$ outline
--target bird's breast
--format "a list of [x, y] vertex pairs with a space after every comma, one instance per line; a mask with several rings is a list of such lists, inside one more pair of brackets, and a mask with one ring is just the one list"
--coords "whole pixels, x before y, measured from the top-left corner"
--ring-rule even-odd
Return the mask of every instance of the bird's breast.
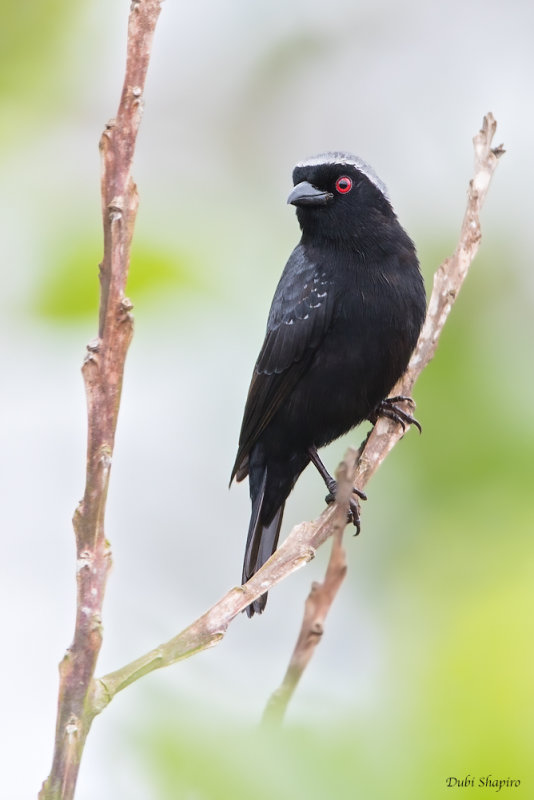
[[288, 430], [296, 429], [307, 443], [322, 446], [335, 439], [368, 417], [380, 401], [385, 398], [406, 368], [417, 334], [401, 303], [397, 300], [395, 291], [385, 291], [376, 285], [355, 282], [338, 292], [331, 324], [313, 355], [309, 366], [281, 411]]

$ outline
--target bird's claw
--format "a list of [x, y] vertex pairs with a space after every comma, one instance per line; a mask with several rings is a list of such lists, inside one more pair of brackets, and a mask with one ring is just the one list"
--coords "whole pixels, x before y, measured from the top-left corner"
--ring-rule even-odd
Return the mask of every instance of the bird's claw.
[[[354, 524], [356, 530], [355, 535], [359, 534], [361, 529], [360, 518], [360, 506], [358, 498], [362, 500], [367, 500], [367, 495], [362, 491], [353, 486], [352, 491], [358, 497], [351, 497], [349, 501], [349, 509], [347, 515], [347, 522]], [[325, 498], [325, 503], [330, 504], [336, 500], [337, 486], [337, 482], [333, 480], [328, 484], [329, 493]]]
[[397, 403], [402, 402], [406, 403], [414, 409], [415, 403], [411, 397], [400, 395], [387, 398], [381, 401], [376, 408], [370, 418], [370, 421], [375, 424], [380, 416], [388, 418], [401, 425], [404, 432], [407, 425], [414, 425], [422, 434], [422, 426], [415, 417], [398, 406]]
[[359, 502], [357, 498], [350, 498], [349, 505], [348, 522], [353, 524], [356, 530], [354, 536], [359, 535], [361, 529], [360, 518], [360, 506]]

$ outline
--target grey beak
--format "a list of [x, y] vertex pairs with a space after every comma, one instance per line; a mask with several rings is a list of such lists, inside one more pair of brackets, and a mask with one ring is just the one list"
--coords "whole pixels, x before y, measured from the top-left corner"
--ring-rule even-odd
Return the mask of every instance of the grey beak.
[[304, 181], [297, 184], [293, 189], [288, 198], [287, 203], [297, 206], [320, 206], [325, 205], [333, 199], [333, 194], [329, 192], [321, 191], [307, 181]]

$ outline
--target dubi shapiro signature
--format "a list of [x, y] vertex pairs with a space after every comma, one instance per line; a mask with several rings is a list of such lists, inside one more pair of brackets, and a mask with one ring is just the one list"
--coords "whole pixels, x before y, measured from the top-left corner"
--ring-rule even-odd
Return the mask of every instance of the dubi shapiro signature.
[[521, 784], [521, 780], [516, 778], [507, 777], [503, 778], [496, 777], [491, 774], [477, 777], [468, 774], [462, 778], [451, 776], [446, 779], [446, 786], [449, 788], [488, 788], [498, 792], [505, 788], [518, 788]]

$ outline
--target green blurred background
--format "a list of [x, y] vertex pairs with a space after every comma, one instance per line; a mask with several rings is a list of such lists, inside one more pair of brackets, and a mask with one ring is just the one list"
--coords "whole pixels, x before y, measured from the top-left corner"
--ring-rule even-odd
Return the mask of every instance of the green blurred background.
[[[323, 575], [328, 550], [271, 594], [266, 615], [252, 621], [239, 617], [219, 647], [131, 686], [95, 721], [84, 756], [77, 798], [145, 800], [244, 798], [438, 798], [462, 792], [446, 785], [447, 777], [517, 778], [522, 786], [502, 793], [533, 798], [533, 414], [532, 141], [533, 8], [522, 2], [391, 2], [203, 0], [194, 4], [167, 0], [156, 35], [134, 172], [141, 196], [128, 291], [135, 306], [136, 332], [128, 360], [109, 501], [107, 531], [115, 556], [105, 606], [105, 640], [98, 673], [113, 669], [175, 634], [238, 581], [250, 505], [246, 485], [227, 490], [250, 372], [260, 345], [272, 292], [299, 230], [286, 201], [294, 162], [324, 149], [349, 149], [369, 160], [388, 186], [399, 217], [418, 245], [428, 290], [435, 267], [455, 247], [472, 161], [471, 139], [488, 109], [495, 113], [506, 152], [483, 210], [483, 246], [442, 337], [437, 357], [422, 377], [415, 392], [424, 434], [409, 433], [370, 485], [360, 538], [346, 537], [350, 570], [320, 646], [299, 688], [283, 731], [260, 730], [257, 724], [268, 696], [282, 676], [297, 633], [309, 584]], [[2, 478], [0, 603], [4, 659], [0, 695], [4, 762], [2, 795], [13, 800], [35, 795], [50, 766], [57, 686], [57, 664], [73, 633], [74, 549], [70, 519], [84, 484], [85, 404], [79, 368], [86, 343], [96, 334], [97, 266], [101, 256], [98, 139], [105, 122], [116, 112], [123, 74], [128, 3], [47, 1], [4, 5], [0, 53], [1, 126], [0, 133], [2, 280], [0, 315], [3, 377], [0, 462]], [[324, 488], [315, 474], [304, 474], [287, 508], [284, 529], [321, 511]], [[359, 443], [365, 431], [356, 432], [324, 453], [333, 468], [349, 443]], [[496, 791], [474, 787], [470, 795]]]

